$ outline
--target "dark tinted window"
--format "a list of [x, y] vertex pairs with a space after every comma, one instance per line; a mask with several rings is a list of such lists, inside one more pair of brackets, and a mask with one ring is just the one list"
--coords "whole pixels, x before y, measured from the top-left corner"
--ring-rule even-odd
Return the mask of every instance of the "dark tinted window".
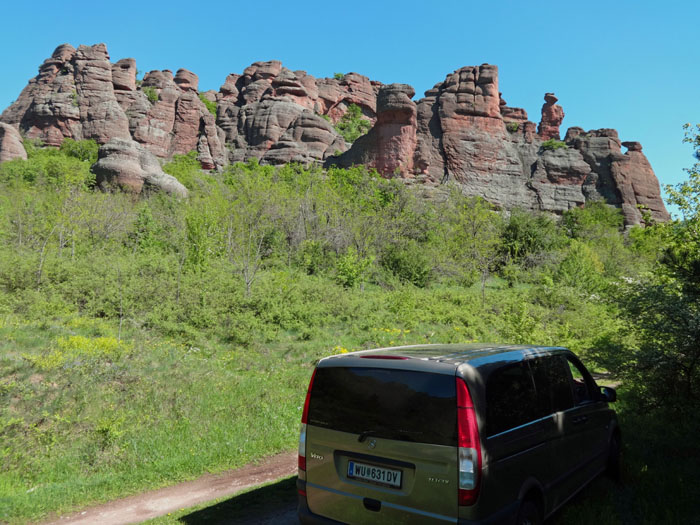
[[537, 398], [540, 409], [548, 413], [556, 412], [565, 410], [573, 406], [573, 398], [567, 363], [562, 356], [550, 356], [552, 357], [537, 358], [530, 361], [530, 365], [533, 372], [537, 394]]
[[486, 386], [488, 434], [493, 435], [542, 417], [541, 409], [538, 405], [537, 396], [529, 369], [526, 363], [522, 362], [503, 367], [490, 375]]
[[573, 384], [574, 396], [576, 404], [580, 404], [594, 401], [594, 384], [590, 375], [581, 363], [568, 358], [567, 361], [573, 380]]
[[367, 432], [376, 437], [453, 446], [457, 445], [456, 412], [456, 396], [455, 377], [441, 374], [373, 368], [346, 368], [331, 367], [317, 369], [309, 405], [309, 424], [357, 434]]

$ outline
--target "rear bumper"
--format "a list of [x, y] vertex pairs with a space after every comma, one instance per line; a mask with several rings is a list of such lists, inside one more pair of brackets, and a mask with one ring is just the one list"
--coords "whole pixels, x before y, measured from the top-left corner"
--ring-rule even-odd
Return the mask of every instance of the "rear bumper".
[[312, 513], [308, 507], [306, 496], [299, 493], [299, 491], [306, 491], [306, 482], [301, 480], [297, 479], [296, 483], [298, 491], [298, 513], [299, 522], [304, 525], [344, 525], [340, 522], [329, 519]]
[[[480, 520], [475, 520], [459, 519], [456, 523], [459, 525], [511, 525], [515, 522], [520, 502], [516, 502], [487, 518]], [[298, 517], [301, 524], [308, 525], [344, 525], [343, 523], [317, 515], [311, 512], [308, 506], [306, 496], [298, 492]], [[307, 482], [297, 479], [297, 490], [305, 492]]]

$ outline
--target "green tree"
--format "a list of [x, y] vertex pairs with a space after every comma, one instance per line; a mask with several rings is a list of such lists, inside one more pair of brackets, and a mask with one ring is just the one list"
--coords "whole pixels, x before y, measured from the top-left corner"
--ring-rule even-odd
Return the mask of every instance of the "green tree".
[[225, 175], [227, 186], [223, 194], [224, 202], [222, 221], [225, 252], [236, 273], [244, 280], [246, 297], [250, 295], [252, 286], [256, 279], [266, 253], [266, 244], [278, 225], [279, 195], [280, 189], [265, 167], [248, 167], [232, 166]]
[[[616, 369], [636, 395], [635, 400], [640, 407], [662, 407], [693, 411], [700, 407], [700, 161], [687, 170], [690, 179], [673, 187], [666, 187], [670, 201], [680, 209], [683, 217], [663, 227], [667, 229], [666, 245], [659, 263], [654, 272], [638, 281], [622, 285], [616, 295], [628, 324], [626, 337], [608, 343], [606, 351], [601, 352], [601, 361], [608, 366]], [[700, 160], [700, 125], [693, 128], [687, 125], [685, 141], [694, 147], [694, 156]]]
[[540, 265], [554, 250], [562, 245], [563, 240], [555, 222], [551, 217], [542, 213], [537, 213], [515, 208], [511, 212], [503, 230], [503, 243], [506, 254], [512, 261], [525, 267], [532, 267]]
[[438, 211], [438, 219], [441, 224], [435, 239], [438, 245], [435, 249], [442, 249], [447, 258], [446, 262], [456, 265], [456, 271], [469, 281], [471, 276], [476, 276], [481, 285], [482, 301], [485, 301], [485, 287], [489, 276], [503, 259], [503, 250], [501, 234], [503, 224], [501, 215], [496, 212], [491, 204], [479, 197], [466, 197], [456, 188], [452, 188], [448, 199]]

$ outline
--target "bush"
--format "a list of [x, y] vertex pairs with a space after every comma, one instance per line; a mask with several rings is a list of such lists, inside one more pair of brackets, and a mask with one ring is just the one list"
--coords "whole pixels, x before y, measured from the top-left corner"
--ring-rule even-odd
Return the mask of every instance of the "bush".
[[518, 122], [510, 122], [506, 124], [506, 128], [509, 132], [514, 133], [518, 131], [520, 127]]
[[99, 145], [97, 143], [94, 139], [83, 140], [77, 141], [70, 138], [65, 138], [59, 149], [66, 155], [87, 162], [91, 165], [97, 162]]
[[569, 237], [577, 239], [595, 240], [608, 235], [613, 235], [617, 236], [623, 226], [624, 220], [621, 210], [604, 202], [605, 201], [588, 201], [583, 208], [573, 208], [564, 212], [562, 216], [562, 225]]
[[142, 92], [145, 94], [149, 101], [153, 104], [159, 100], [159, 94], [155, 88], [151, 86], [147, 86], [142, 88]]
[[317, 240], [310, 240], [306, 239], [301, 243], [296, 253], [296, 257], [297, 265], [309, 275], [314, 275], [320, 273], [326, 266], [328, 257], [326, 253], [326, 248], [322, 242]]
[[430, 279], [431, 271], [431, 266], [430, 261], [426, 253], [426, 249], [413, 240], [410, 240], [403, 245], [392, 245], [388, 247], [381, 257], [381, 265], [385, 268], [390, 271], [403, 282], [407, 282], [419, 287], [425, 287]]
[[362, 110], [357, 104], [350, 104], [346, 113], [341, 118], [335, 126], [335, 128], [338, 132], [344, 138], [346, 142], [353, 143], [355, 140], [369, 131], [371, 127], [371, 123], [362, 117]]
[[199, 93], [199, 98], [206, 107], [209, 112], [216, 117], [217, 113], [217, 102], [215, 101], [210, 101], [206, 96], [204, 93]]
[[0, 182], [19, 183], [27, 183], [33, 185], [47, 184], [56, 187], [81, 187], [86, 188], [94, 186], [94, 176], [90, 171], [91, 159], [96, 158], [96, 143], [92, 141], [82, 141], [78, 142], [66, 138], [67, 144], [59, 150], [51, 148], [38, 148], [30, 141], [24, 141], [28, 156], [28, 160], [18, 159], [2, 163], [0, 167]]
[[544, 141], [541, 145], [542, 150], [548, 150], [552, 151], [563, 148], [568, 148], [565, 142], [555, 139], [551, 139]]
[[372, 263], [372, 258], [362, 257], [358, 254], [355, 248], [350, 247], [345, 254], [339, 258], [336, 267], [336, 282], [345, 287], [352, 287], [362, 282], [367, 270]]
[[197, 159], [198, 155], [197, 151], [193, 150], [185, 155], [174, 155], [171, 161], [167, 163], [163, 166], [163, 171], [173, 176], [190, 190], [194, 188], [194, 184], [201, 172], [201, 165]]
[[504, 249], [511, 260], [528, 268], [539, 265], [543, 259], [555, 249], [562, 245], [565, 238], [560, 234], [556, 224], [552, 218], [542, 213], [529, 212], [518, 208], [511, 211], [508, 221], [505, 225], [502, 236]]
[[573, 239], [566, 255], [562, 261], [558, 269], [557, 274], [558, 281], [567, 286], [593, 292], [599, 290], [602, 283], [602, 275], [605, 267], [588, 244]]

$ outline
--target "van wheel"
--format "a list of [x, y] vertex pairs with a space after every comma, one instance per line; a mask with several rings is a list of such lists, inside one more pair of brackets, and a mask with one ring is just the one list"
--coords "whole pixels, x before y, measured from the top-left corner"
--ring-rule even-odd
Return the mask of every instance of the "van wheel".
[[538, 506], [531, 500], [526, 500], [521, 504], [516, 521], [516, 525], [541, 525], [542, 521]]
[[606, 472], [609, 477], [615, 481], [620, 481], [621, 477], [621, 448], [620, 437], [614, 434], [610, 441], [607, 465]]

